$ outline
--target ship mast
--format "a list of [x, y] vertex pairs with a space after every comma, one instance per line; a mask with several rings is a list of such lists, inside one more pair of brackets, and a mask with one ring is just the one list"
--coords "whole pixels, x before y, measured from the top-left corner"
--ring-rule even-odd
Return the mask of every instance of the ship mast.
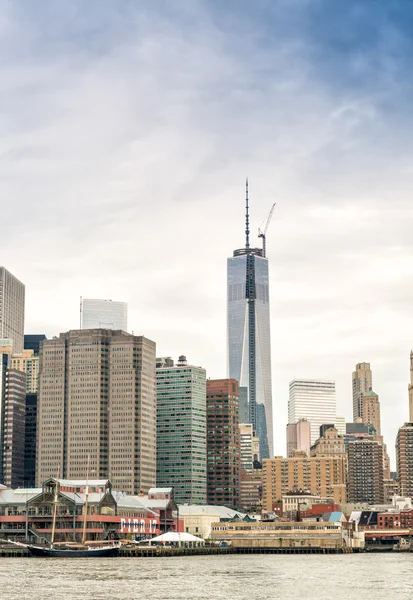
[[87, 469], [87, 474], [86, 487], [85, 494], [84, 515], [83, 527], [82, 540], [82, 545], [86, 544], [85, 543], [86, 537], [86, 526], [87, 518], [88, 504], [88, 500], [89, 490], [88, 492], [89, 484], [89, 475], [90, 459], [90, 455], [88, 456]]
[[58, 492], [59, 482], [59, 468], [58, 468], [56, 480], [55, 491], [54, 495], [53, 510], [52, 530], [51, 539], [51, 547], [53, 547], [54, 542], [56, 525], [57, 509]]

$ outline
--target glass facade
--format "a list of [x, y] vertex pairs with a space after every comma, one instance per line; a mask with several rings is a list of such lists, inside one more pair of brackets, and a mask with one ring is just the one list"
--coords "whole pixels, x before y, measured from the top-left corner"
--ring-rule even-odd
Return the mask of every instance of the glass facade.
[[177, 504], [206, 504], [206, 372], [203, 368], [186, 365], [157, 369], [157, 487], [174, 487], [174, 496]]
[[261, 256], [261, 250], [235, 251], [234, 256], [227, 260], [227, 310], [228, 376], [237, 380], [240, 386], [248, 389], [249, 422], [253, 423], [260, 438], [261, 458], [268, 458], [273, 452], [272, 391], [271, 370], [270, 322], [269, 299], [269, 278], [268, 259]]
[[97, 328], [119, 330], [127, 332], [127, 303], [101, 299], [82, 299], [81, 315], [82, 319], [82, 329], [93, 329]]

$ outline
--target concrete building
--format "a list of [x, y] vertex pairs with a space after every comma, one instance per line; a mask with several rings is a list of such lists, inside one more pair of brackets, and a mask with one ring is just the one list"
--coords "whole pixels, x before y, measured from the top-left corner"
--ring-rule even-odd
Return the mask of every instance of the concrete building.
[[10, 488], [22, 487], [24, 483], [24, 458], [25, 436], [25, 409], [26, 383], [24, 374], [9, 367], [10, 363], [10, 355], [4, 354], [0, 356], [0, 483]]
[[413, 350], [410, 355], [410, 383], [408, 387], [409, 395], [409, 416], [410, 422], [413, 422]]
[[81, 299], [81, 329], [94, 329], [98, 328], [115, 330], [128, 331], [127, 324], [127, 303], [101, 299]]
[[282, 497], [294, 488], [308, 490], [311, 494], [315, 494], [325, 498], [330, 498], [338, 505], [346, 500], [346, 470], [345, 459], [341, 457], [309, 457], [303, 452], [297, 452], [292, 458], [275, 457], [263, 461], [263, 510], [271, 511], [274, 504], [281, 501]]
[[339, 457], [344, 458], [346, 457], [346, 450], [344, 437], [339, 435], [337, 429], [332, 427], [325, 430], [323, 437], [320, 437], [311, 448], [311, 456]]
[[260, 439], [256, 436], [252, 425], [248, 423], [242, 423], [239, 426], [240, 440], [241, 469], [251, 473], [254, 468], [259, 468], [259, 464], [261, 460], [260, 453]]
[[289, 386], [288, 421], [290, 425], [296, 423], [301, 419], [307, 419], [311, 425], [311, 444], [315, 443], [319, 436], [319, 429], [322, 424], [330, 423], [334, 424], [336, 420], [336, 394], [334, 381], [299, 379], [294, 379]]
[[4, 267], [0, 267], [0, 339], [11, 339], [14, 353], [22, 353], [24, 346], [24, 326], [25, 304], [25, 286]]
[[212, 524], [222, 520], [226, 521], [238, 516], [242, 518], [246, 515], [222, 505], [179, 505], [179, 517], [183, 520], [184, 526], [184, 531], [191, 534], [208, 540], [211, 536]]
[[371, 424], [374, 428], [377, 435], [381, 435], [381, 429], [380, 406], [379, 397], [374, 391], [370, 390], [370, 391], [362, 394], [361, 399], [361, 417], [363, 422], [367, 424]]
[[310, 422], [306, 419], [300, 419], [295, 423], [289, 423], [286, 428], [287, 450], [287, 457], [291, 458], [296, 450], [305, 452], [308, 456], [310, 455], [311, 441], [311, 427]]
[[405, 424], [400, 428], [399, 428], [396, 440], [396, 452], [397, 474], [399, 485], [399, 492], [401, 496], [409, 497], [413, 498], [413, 421]]
[[[269, 291], [269, 265], [265, 250], [265, 242], [263, 248], [252, 248], [250, 244], [248, 192], [248, 182], [246, 192], [246, 208], [245, 247], [234, 251], [232, 257], [227, 259], [227, 340], [228, 376], [237, 380], [241, 388], [247, 388], [248, 396], [248, 419], [260, 440], [260, 453], [262, 458], [272, 456], [273, 452], [273, 419], [272, 396], [271, 358]], [[241, 402], [241, 413], [243, 420], [245, 415], [244, 402]]]
[[39, 356], [35, 355], [33, 350], [23, 350], [22, 354], [13, 354], [11, 360], [12, 369], [13, 368], [26, 374], [26, 390], [27, 394], [36, 394], [38, 390], [39, 374]]
[[335, 423], [335, 427], [337, 430], [339, 435], [345, 436], [346, 432], [346, 418], [343, 416], [337, 416], [336, 419]]
[[353, 412], [353, 421], [356, 422], [357, 418], [362, 418], [362, 395], [372, 390], [372, 372], [370, 367], [370, 363], [363, 362], [356, 365], [356, 369], [352, 375]]
[[236, 509], [239, 505], [240, 452], [239, 410], [238, 383], [233, 379], [222, 379], [220, 380], [207, 380], [206, 394], [207, 416], [207, 503], [213, 505], [223, 505]]
[[245, 512], [260, 513], [262, 506], [262, 469], [253, 469], [253, 471], [249, 472], [245, 470], [241, 470], [240, 479], [240, 489], [239, 508]]
[[379, 504], [384, 502], [383, 465], [383, 446], [377, 441], [366, 439], [361, 439], [349, 442], [348, 451], [348, 470], [347, 501], [355, 503], [360, 502], [367, 502], [371, 504]]
[[176, 366], [161, 367], [156, 370], [157, 384], [157, 485], [162, 487], [173, 486], [177, 503], [206, 504], [206, 371], [201, 367], [188, 365], [185, 356], [180, 356]]
[[43, 340], [47, 339], [45, 334], [24, 334], [24, 350], [33, 350], [35, 356], [38, 356], [40, 353], [40, 345]]
[[88, 457], [90, 457], [90, 472], [101, 478], [109, 477], [114, 487], [127, 493], [136, 494], [153, 486], [156, 480], [156, 430], [155, 343], [141, 336], [134, 336], [124, 332], [101, 329], [72, 330], [43, 343], [40, 358], [40, 384], [38, 404], [37, 486], [58, 472], [65, 478], [79, 479], [86, 476]]

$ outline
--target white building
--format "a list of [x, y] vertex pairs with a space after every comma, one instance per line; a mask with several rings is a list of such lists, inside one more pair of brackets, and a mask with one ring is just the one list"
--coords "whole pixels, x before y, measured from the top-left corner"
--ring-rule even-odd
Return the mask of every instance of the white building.
[[24, 346], [24, 325], [25, 303], [25, 286], [15, 277], [8, 271], [4, 267], [0, 267], [0, 339], [8, 338], [12, 340], [14, 353], [22, 353]]
[[104, 329], [121, 330], [127, 332], [127, 303], [101, 299], [81, 299], [81, 329], [92, 329], [99, 328]]
[[301, 379], [294, 379], [289, 386], [288, 423], [295, 423], [302, 419], [307, 419], [311, 425], [311, 444], [313, 445], [320, 436], [320, 426], [324, 424], [330, 424], [334, 425], [336, 422], [336, 394], [334, 381]]

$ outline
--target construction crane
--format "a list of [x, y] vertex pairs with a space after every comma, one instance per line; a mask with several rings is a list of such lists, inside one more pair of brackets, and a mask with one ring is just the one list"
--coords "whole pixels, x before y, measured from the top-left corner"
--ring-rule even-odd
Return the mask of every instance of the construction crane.
[[272, 217], [276, 204], [277, 203], [274, 203], [271, 208], [269, 215], [265, 224], [264, 229], [261, 229], [262, 225], [261, 223], [261, 227], [258, 230], [258, 237], [263, 239], [263, 257], [266, 257], [266, 237], [267, 231], [271, 221]]

